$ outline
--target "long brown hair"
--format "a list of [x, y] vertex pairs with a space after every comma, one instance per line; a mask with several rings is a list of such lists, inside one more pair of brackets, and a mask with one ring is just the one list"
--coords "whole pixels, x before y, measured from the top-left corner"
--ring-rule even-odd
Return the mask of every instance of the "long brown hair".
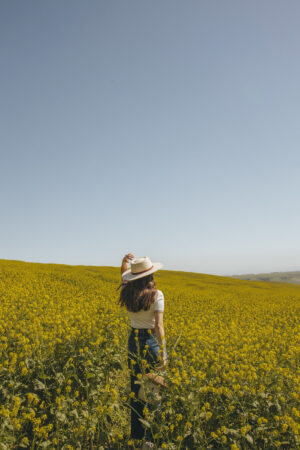
[[145, 311], [150, 309], [151, 304], [155, 302], [156, 297], [157, 293], [156, 285], [152, 274], [145, 276], [140, 278], [126, 283], [127, 284], [121, 283], [118, 289], [122, 286], [123, 287], [120, 293], [120, 297], [118, 301], [119, 304], [126, 307], [128, 311], [137, 312], [144, 308]]

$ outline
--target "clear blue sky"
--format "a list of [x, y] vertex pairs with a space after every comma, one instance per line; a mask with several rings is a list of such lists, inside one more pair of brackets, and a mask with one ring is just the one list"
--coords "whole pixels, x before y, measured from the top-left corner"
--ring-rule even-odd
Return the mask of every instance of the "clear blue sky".
[[131, 252], [136, 256], [149, 256], [154, 261], [163, 261], [165, 268], [223, 275], [270, 271], [300, 270], [300, 56], [299, 0], [204, 1], [200, 0], [134, 0], [82, 0], [20, 1], [10, 0], [0, 5], [0, 44], [1, 60], [0, 83], [1, 219], [0, 258], [40, 262], [117, 266], [125, 253]]

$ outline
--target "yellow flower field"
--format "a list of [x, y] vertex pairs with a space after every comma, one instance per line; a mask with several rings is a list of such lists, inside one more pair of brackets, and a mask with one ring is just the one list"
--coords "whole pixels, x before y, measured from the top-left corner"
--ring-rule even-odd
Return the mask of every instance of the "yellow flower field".
[[[146, 410], [147, 423], [152, 427], [158, 447], [165, 449], [292, 449], [299, 448], [299, 374], [299, 314], [300, 286], [277, 283], [253, 282], [209, 275], [161, 270], [154, 276], [157, 286], [165, 295], [164, 321], [168, 354], [167, 388], [161, 391], [163, 407], [150, 412]], [[136, 448], [137, 442], [129, 438], [130, 396], [129, 372], [127, 366], [127, 341], [131, 326], [125, 309], [118, 307], [120, 268], [30, 263], [0, 259], [0, 449], [38, 448], [61, 449], [117, 449]]]

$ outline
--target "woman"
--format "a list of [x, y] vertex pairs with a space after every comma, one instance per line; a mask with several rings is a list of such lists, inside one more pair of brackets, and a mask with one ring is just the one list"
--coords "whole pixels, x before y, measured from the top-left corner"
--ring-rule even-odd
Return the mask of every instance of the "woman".
[[[119, 287], [122, 287], [119, 302], [121, 306], [126, 306], [131, 323], [131, 332], [128, 338], [128, 367], [131, 371], [130, 379], [131, 383], [131, 392], [135, 393], [135, 397], [130, 399], [131, 413], [131, 432], [130, 437], [136, 439], [141, 439], [145, 437], [147, 439], [142, 448], [144, 449], [154, 447], [153, 438], [149, 428], [145, 429], [139, 418], [144, 419], [143, 409], [146, 405], [151, 411], [151, 405], [138, 400], [138, 392], [140, 388], [140, 384], [134, 384], [138, 380], [137, 374], [142, 372], [139, 362], [138, 355], [140, 351], [141, 358], [145, 358], [151, 366], [144, 369], [145, 373], [150, 373], [150, 368], [154, 368], [158, 370], [165, 371], [167, 366], [167, 357], [166, 342], [164, 336], [163, 316], [164, 306], [164, 294], [157, 288], [152, 274], [156, 271], [163, 267], [163, 263], [152, 263], [149, 257], [146, 256], [134, 259], [134, 254], [128, 253], [123, 258], [121, 267], [122, 283]], [[131, 261], [131, 266], [128, 270], [127, 263]], [[162, 364], [159, 362], [162, 358]]]

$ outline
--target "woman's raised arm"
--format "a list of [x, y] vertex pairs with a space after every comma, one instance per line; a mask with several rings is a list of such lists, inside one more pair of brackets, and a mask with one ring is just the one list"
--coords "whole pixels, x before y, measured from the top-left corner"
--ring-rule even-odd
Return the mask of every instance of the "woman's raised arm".
[[125, 255], [122, 260], [121, 269], [121, 274], [127, 270], [128, 270], [127, 264], [129, 260], [134, 258], [134, 255], [131, 253], [129, 253]]

